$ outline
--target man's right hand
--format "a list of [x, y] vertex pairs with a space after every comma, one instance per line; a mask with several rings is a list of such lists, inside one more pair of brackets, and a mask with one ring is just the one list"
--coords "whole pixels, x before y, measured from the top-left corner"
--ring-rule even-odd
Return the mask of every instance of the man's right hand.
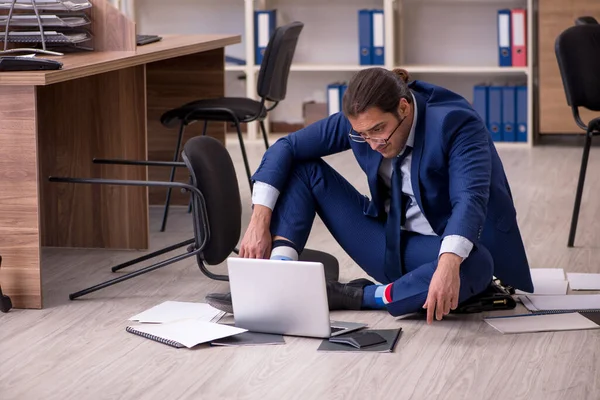
[[270, 225], [272, 210], [264, 206], [255, 204], [250, 222], [241, 242], [239, 256], [243, 258], [259, 258], [266, 259], [270, 257], [272, 243], [272, 239], [270, 231]]

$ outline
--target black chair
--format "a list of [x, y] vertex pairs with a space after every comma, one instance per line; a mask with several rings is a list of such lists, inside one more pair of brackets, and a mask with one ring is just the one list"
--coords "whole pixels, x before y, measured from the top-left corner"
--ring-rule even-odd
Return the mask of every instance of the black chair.
[[[259, 122], [265, 146], [268, 150], [269, 144], [264, 122], [269, 111], [273, 110], [286, 97], [288, 76], [298, 40], [304, 25], [300, 22], [295, 22], [276, 28], [266, 48], [260, 68], [257, 83], [257, 92], [260, 102], [249, 98], [225, 97], [194, 101], [167, 112], [161, 118], [161, 123], [167, 127], [174, 127], [179, 125], [179, 132], [173, 159], [178, 162], [185, 126], [197, 121], [204, 121], [203, 136], [206, 134], [208, 121], [221, 121], [230, 122], [235, 125], [239, 140], [245, 168], [249, 183], [252, 190], [251, 173], [245, 148], [240, 124], [255, 121]], [[168, 188], [165, 204], [163, 219], [161, 226], [161, 232], [165, 230], [169, 209], [172, 188]], [[116, 160], [93, 160], [97, 163], [109, 163], [132, 164], [132, 161]], [[173, 166], [171, 170], [170, 181], [174, 181], [175, 173], [177, 166]], [[137, 165], [152, 165], [142, 161], [137, 162], [133, 161]], [[266, 101], [274, 103], [267, 107]]]
[[583, 17], [579, 17], [575, 20], [575, 24], [578, 25], [594, 24], [598, 24], [597, 20], [594, 17], [590, 16], [581, 16]]
[[571, 27], [562, 32], [557, 38], [555, 44], [555, 51], [568, 105], [571, 107], [574, 119], [577, 125], [586, 132], [585, 142], [570, 229], [568, 241], [568, 247], [573, 247], [587, 166], [592, 137], [600, 133], [600, 117], [593, 119], [586, 124], [582, 120], [579, 114], [579, 106], [594, 111], [600, 111], [600, 24], [579, 24]]
[[[69, 295], [71, 300], [123, 281], [174, 263], [195, 255], [199, 267], [203, 274], [212, 279], [227, 281], [229, 276], [216, 274], [207, 269], [206, 265], [217, 265], [223, 262], [233, 253], [237, 253], [236, 246], [240, 238], [241, 228], [242, 207], [237, 177], [232, 160], [226, 148], [217, 140], [208, 136], [198, 136], [187, 141], [182, 152], [182, 159], [190, 174], [190, 184], [175, 182], [145, 181], [51, 177], [50, 182], [145, 186], [158, 186], [182, 189], [191, 193], [191, 199], [194, 237], [111, 268], [113, 272], [155, 257], [187, 246], [187, 250], [183, 253], [127, 274]], [[326, 278], [332, 280], [338, 280], [339, 264], [336, 258], [326, 253], [314, 250], [305, 249], [300, 256], [301, 260], [323, 262]], [[170, 162], [165, 162], [162, 166], [171, 166]]]

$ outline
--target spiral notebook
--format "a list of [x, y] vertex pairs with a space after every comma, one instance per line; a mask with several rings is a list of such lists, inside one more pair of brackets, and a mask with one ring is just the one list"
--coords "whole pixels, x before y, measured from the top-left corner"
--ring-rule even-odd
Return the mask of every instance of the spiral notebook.
[[520, 300], [529, 311], [540, 314], [548, 314], [560, 312], [598, 311], [600, 311], [600, 294], [588, 294], [586, 295], [528, 295], [520, 296]]
[[191, 348], [199, 344], [208, 342], [230, 336], [239, 334], [246, 331], [245, 329], [194, 319], [188, 319], [162, 324], [149, 324], [130, 326], [126, 326], [126, 331], [133, 334], [164, 344], [177, 348]]

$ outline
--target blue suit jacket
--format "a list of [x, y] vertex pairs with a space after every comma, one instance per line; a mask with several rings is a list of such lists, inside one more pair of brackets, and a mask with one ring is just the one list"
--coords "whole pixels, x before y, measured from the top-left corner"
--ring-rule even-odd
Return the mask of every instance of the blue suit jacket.
[[[417, 203], [436, 234], [442, 238], [449, 235], [461, 235], [473, 242], [474, 246], [483, 245], [489, 250], [494, 262], [494, 273], [503, 283], [532, 293], [533, 287], [526, 255], [516, 219], [516, 213], [503, 167], [485, 123], [464, 98], [444, 88], [418, 81], [409, 84], [417, 103], [418, 111], [411, 169], [411, 180]], [[352, 141], [348, 136], [351, 126], [344, 114], [338, 113], [278, 140], [265, 154], [253, 179], [270, 184], [281, 191], [294, 162], [314, 159], [351, 149], [362, 169], [367, 175], [371, 198], [364, 210], [365, 215], [376, 217], [383, 211], [385, 193], [381, 192], [377, 180], [378, 170], [383, 156], [365, 144]]]

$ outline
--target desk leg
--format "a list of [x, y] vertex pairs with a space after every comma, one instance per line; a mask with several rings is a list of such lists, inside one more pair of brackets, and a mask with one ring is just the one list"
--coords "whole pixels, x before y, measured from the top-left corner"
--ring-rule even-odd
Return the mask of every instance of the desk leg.
[[35, 86], [1, 86], [0, 91], [0, 253], [2, 260], [0, 271], [0, 283], [3, 293], [11, 297], [14, 308], [42, 308], [40, 268], [40, 236], [38, 198], [38, 150], [36, 140], [36, 107]]
[[[160, 61], [147, 64], [148, 152], [148, 160], [172, 161], [176, 146], [179, 126], [172, 128], [167, 128], [160, 124], [161, 115], [172, 109], [179, 107], [188, 102], [202, 99], [223, 97], [225, 92], [224, 69], [224, 48], [199, 53]], [[225, 143], [225, 123], [219, 122], [211, 122], [208, 126], [207, 135], [214, 137]], [[149, 167], [149, 179], [168, 181], [170, 173], [170, 169], [162, 167]], [[165, 204], [166, 189], [160, 188], [150, 188], [150, 204]], [[203, 123], [199, 122], [186, 127], [183, 143], [192, 137], [202, 135]], [[189, 200], [189, 194], [184, 194], [179, 191], [173, 190], [171, 204], [180, 205], [187, 205]], [[174, 180], [187, 183], [189, 175], [186, 169], [180, 167]]]
[[148, 198], [147, 188], [137, 187], [60, 183], [51, 183], [46, 180], [49, 175], [57, 176], [147, 180], [147, 167], [92, 164], [93, 157], [108, 158], [143, 159], [147, 155], [145, 69], [142, 65], [37, 88], [38, 125], [41, 201], [42, 206], [41, 219], [42, 245], [47, 246], [93, 248], [147, 249], [149, 233]]

